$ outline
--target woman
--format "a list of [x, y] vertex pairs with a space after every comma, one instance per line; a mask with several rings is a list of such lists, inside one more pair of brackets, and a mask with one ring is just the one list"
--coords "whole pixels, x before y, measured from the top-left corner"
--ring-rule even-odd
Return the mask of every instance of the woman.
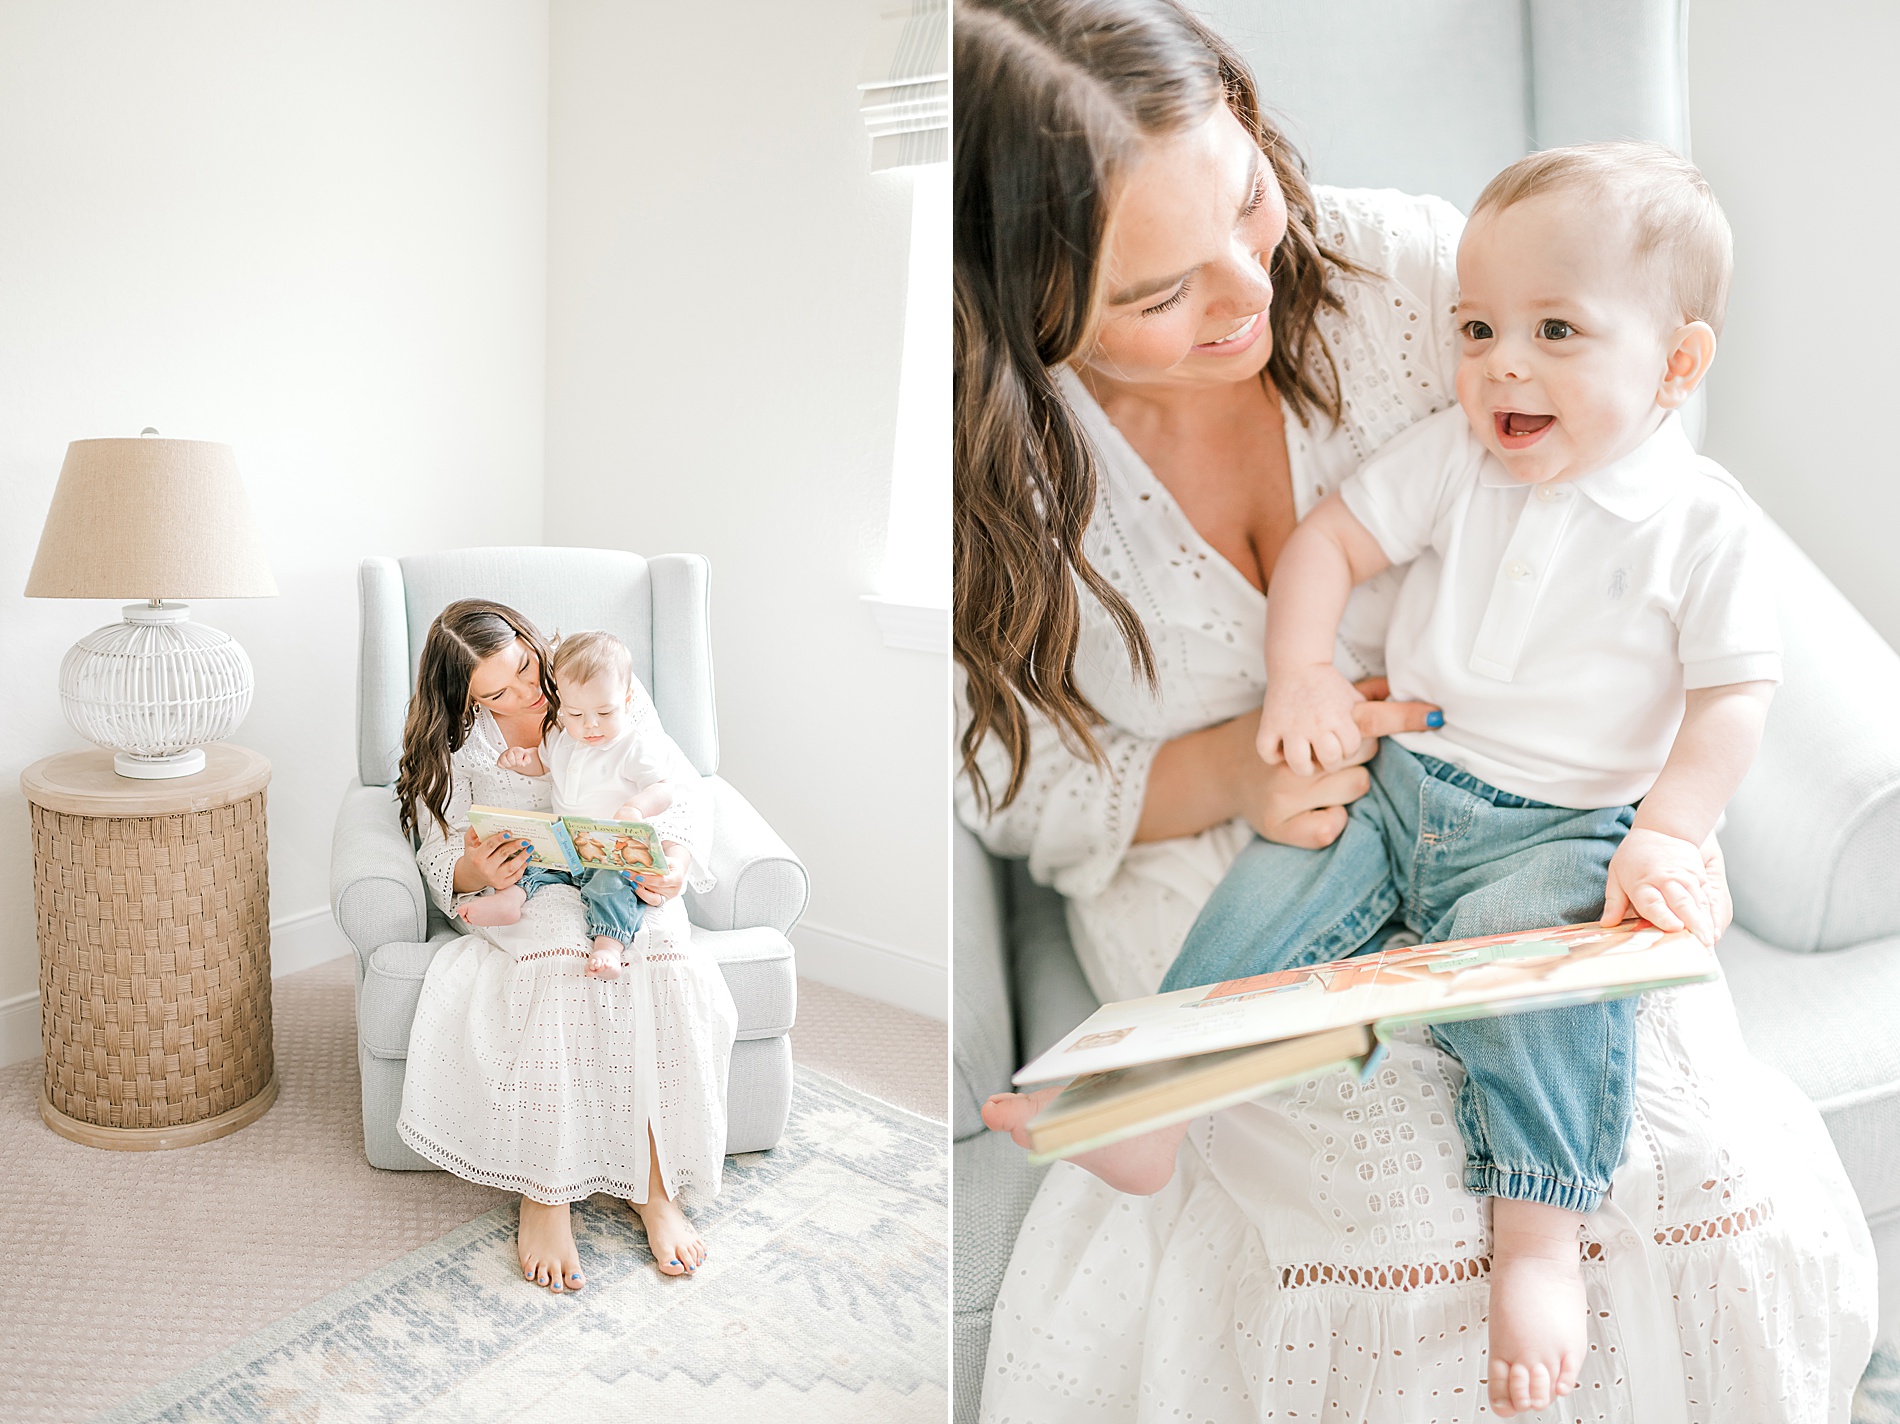
[[[962, 814], [987, 842], [1063, 892], [1084, 972], [1103, 999], [1153, 993], [1204, 900], [1252, 833], [1301, 846], [1330, 844], [1367, 780], [1358, 766], [1308, 779], [1262, 764], [1252, 749], [1263, 685], [1264, 593], [1280, 546], [1295, 521], [1387, 438], [1452, 401], [1455, 210], [1434, 199], [1307, 189], [1298, 160], [1262, 113], [1249, 74], [1227, 46], [1166, 0], [963, 0], [957, 13], [957, 653], [964, 676]], [[1026, 1221], [995, 1309], [984, 1403], [988, 1418], [1469, 1419], [1482, 1396], [1488, 1228], [1457, 1172], [1463, 1149], [1446, 1108], [1461, 1068], [1419, 1034], [1365, 1084], [1334, 1075], [1195, 1122], [1168, 1186], [1149, 1198], [1121, 1195], [1072, 1165], [1052, 1168]], [[1585, 1229], [1592, 1348], [1581, 1391], [1555, 1407], [1568, 1418], [1841, 1419], [1868, 1351], [1872, 1252], [1837, 1158], [1811, 1106], [1742, 1050], [1723, 988], [1648, 995], [1639, 1016], [1638, 1119], [1609, 1205]], [[1356, 594], [1338, 656], [1365, 678], [1379, 673], [1389, 583]], [[1364, 702], [1362, 762], [1385, 733], [1427, 725], [1432, 708]]]
[[[721, 970], [709, 958], [643, 937], [645, 965], [610, 981], [584, 974], [590, 947], [580, 895], [569, 886], [549, 886], [529, 900], [517, 924], [483, 929], [442, 948], [431, 962], [412, 1030], [399, 1133], [421, 1156], [461, 1177], [521, 1193], [518, 1245], [524, 1276], [556, 1293], [584, 1285], [567, 1204], [601, 1191], [627, 1199], [641, 1218], [658, 1268], [669, 1276], [693, 1273], [707, 1252], [676, 1202], [684, 1189], [717, 1194], [724, 1159], [726, 1079], [737, 1016]], [[397, 791], [404, 828], [420, 837], [418, 861], [431, 894], [446, 914], [468, 896], [516, 884], [526, 868], [526, 848], [500, 833], [478, 839], [467, 824], [471, 805], [547, 811], [550, 783], [501, 769], [496, 762], [507, 747], [538, 747], [556, 709], [547, 644], [529, 620], [501, 604], [466, 599], [448, 606], [428, 630], [407, 720]], [[656, 821], [670, 870], [639, 878], [638, 894], [651, 905], [712, 884], [702, 867], [711, 844], [711, 806], [695, 770], [660, 728], [652, 703], [636, 678], [633, 711], [637, 733], [658, 750], [679, 795]]]

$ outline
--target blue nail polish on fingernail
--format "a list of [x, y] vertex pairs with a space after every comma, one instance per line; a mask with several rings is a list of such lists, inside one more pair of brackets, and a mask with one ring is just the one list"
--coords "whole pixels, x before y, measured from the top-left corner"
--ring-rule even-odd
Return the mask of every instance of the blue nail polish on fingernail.
[[1443, 726], [1445, 720], [1442, 711], [1435, 710], [1427, 714], [1425, 721], [1429, 728], [1439, 728]]

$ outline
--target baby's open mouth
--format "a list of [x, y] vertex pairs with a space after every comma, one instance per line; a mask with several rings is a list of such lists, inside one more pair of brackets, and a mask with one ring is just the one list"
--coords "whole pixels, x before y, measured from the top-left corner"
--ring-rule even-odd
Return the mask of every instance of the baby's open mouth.
[[1505, 452], [1527, 450], [1540, 442], [1555, 422], [1554, 415], [1529, 413], [1514, 411], [1494, 411], [1493, 415], [1498, 446]]
[[1520, 439], [1541, 434], [1554, 420], [1554, 416], [1547, 414], [1533, 414], [1511, 411], [1493, 412], [1500, 437]]

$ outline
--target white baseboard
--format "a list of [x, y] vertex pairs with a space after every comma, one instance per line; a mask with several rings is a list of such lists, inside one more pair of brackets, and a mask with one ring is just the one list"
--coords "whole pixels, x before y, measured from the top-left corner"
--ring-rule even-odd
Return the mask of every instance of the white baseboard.
[[949, 998], [949, 978], [946, 966], [932, 964], [902, 950], [808, 923], [801, 923], [791, 931], [799, 975], [947, 1023]]
[[328, 905], [273, 921], [271, 927], [271, 950], [272, 978], [279, 978], [352, 953], [354, 948], [337, 924]]
[[41, 1055], [39, 999], [36, 991], [0, 1002], [0, 1067], [35, 1058]]
[[[274, 920], [271, 927], [271, 957], [273, 978], [282, 977], [350, 953], [352, 947], [334, 921], [328, 906]], [[39, 999], [36, 991], [0, 1002], [0, 1067], [40, 1056], [41, 1052]]]

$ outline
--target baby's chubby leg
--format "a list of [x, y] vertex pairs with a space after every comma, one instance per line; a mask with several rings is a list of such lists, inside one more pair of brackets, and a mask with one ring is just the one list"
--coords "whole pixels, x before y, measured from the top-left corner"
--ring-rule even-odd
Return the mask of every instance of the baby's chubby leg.
[[592, 945], [586, 972], [591, 977], [612, 980], [620, 977], [624, 955], [637, 936], [645, 915], [645, 907], [638, 899], [626, 875], [613, 870], [595, 870], [582, 882], [581, 889]]
[[476, 896], [457, 908], [455, 913], [468, 924], [486, 927], [508, 926], [517, 923], [521, 918], [527, 895], [522, 886], [518, 884], [487, 895]]
[[[1464, 1186], [1492, 1201], [1492, 1244], [1486, 1389], [1491, 1410], [1502, 1417], [1544, 1409], [1575, 1390], [1590, 1343], [1577, 1228], [1610, 1189], [1633, 1116], [1636, 998], [1622, 999], [1437, 1025], [1431, 1033], [1466, 1069], [1453, 1106], [1467, 1149]], [[1454, 818], [1463, 826], [1467, 863], [1453, 864], [1434, 890], [1456, 898], [1429, 938], [1461, 938], [1594, 920], [1601, 914], [1605, 871], [1630, 819], [1626, 807], [1583, 811], [1518, 804], [1469, 805], [1472, 798], [1448, 788], [1425, 798], [1432, 826]]]
[[[1241, 852], [1197, 919], [1161, 986], [1162, 993], [1351, 955], [1366, 945], [1399, 905], [1385, 846], [1386, 803], [1380, 763], [1374, 762], [1372, 792], [1354, 804], [1342, 834], [1329, 846], [1314, 851], [1255, 839]], [[1139, 1196], [1159, 1192], [1171, 1178], [1186, 1122], [1070, 1158], [1118, 1190]], [[981, 1111], [985, 1124], [1028, 1147], [1027, 1125], [1059, 1088], [1028, 1095], [1002, 1094], [990, 1098]]]
[[602, 935], [594, 937], [585, 972], [590, 977], [611, 980], [619, 978], [622, 972], [625, 947], [620, 941], [609, 936]]
[[1492, 1199], [1492, 1270], [1490, 1279], [1488, 1372], [1486, 1382], [1490, 1409], [1501, 1417], [1540, 1410], [1577, 1389], [1587, 1342], [1587, 1309], [1581, 1270], [1578, 1232], [1582, 1214], [1532, 1200]]

